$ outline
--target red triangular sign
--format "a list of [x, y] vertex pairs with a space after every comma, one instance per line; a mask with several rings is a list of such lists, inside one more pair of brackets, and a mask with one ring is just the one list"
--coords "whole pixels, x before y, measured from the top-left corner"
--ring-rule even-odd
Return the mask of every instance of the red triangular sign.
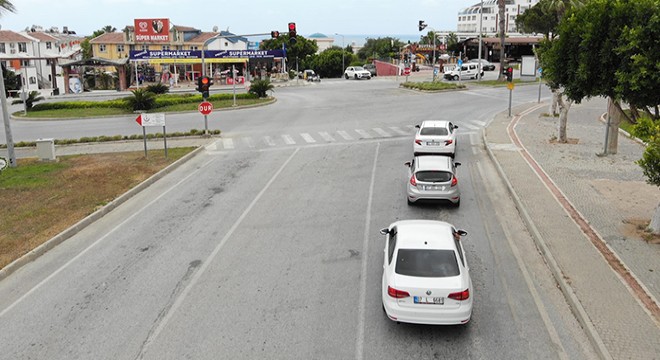
[[142, 121], [141, 114], [136, 118], [136, 122], [140, 125], [142, 125]]

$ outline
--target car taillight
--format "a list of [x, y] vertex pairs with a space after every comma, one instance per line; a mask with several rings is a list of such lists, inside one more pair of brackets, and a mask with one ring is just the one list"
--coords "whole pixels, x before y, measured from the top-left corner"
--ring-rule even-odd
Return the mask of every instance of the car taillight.
[[446, 140], [445, 143], [445, 145], [449, 145], [453, 143], [453, 140], [449, 139], [451, 140]]
[[454, 176], [452, 179], [451, 183], [451, 187], [456, 186], [458, 182], [457, 177]]
[[399, 290], [388, 286], [388, 295], [394, 298], [405, 298], [410, 296], [410, 294], [408, 292]]
[[447, 297], [458, 301], [467, 300], [469, 297], [469, 289], [467, 289], [461, 292], [450, 293]]
[[416, 139], [415, 142], [417, 145], [422, 145], [422, 141], [418, 139]]
[[410, 179], [410, 184], [413, 186], [417, 186], [415, 175], [413, 174]]

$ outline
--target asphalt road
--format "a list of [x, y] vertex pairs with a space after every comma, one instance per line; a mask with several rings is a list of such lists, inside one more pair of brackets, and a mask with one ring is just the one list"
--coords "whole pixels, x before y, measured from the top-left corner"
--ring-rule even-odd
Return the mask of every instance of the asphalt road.
[[[577, 324], [522, 224], [481, 143], [479, 128], [509, 103], [507, 89], [479, 89], [442, 93], [421, 93], [399, 89], [393, 80], [376, 79], [368, 81], [325, 80], [313, 87], [276, 89], [277, 103], [267, 107], [215, 113], [210, 120], [214, 128], [222, 129], [224, 136], [199, 155], [79, 234], [0, 282], [0, 358], [105, 359], [233, 359], [237, 358], [328, 359], [468, 358], [473, 359], [580, 359], [596, 357], [583, 332]], [[380, 295], [384, 239], [377, 231], [395, 220], [416, 218], [445, 220], [470, 232], [464, 240], [474, 286], [475, 310], [468, 326], [444, 327], [397, 324], [382, 314]], [[409, 207], [405, 202], [406, 162], [411, 158], [412, 125], [428, 118], [451, 119], [459, 125], [457, 161], [463, 164], [457, 171], [463, 196], [460, 209], [439, 205]], [[514, 103], [535, 101], [538, 87], [518, 87]], [[71, 123], [47, 122], [54, 133], [71, 130]], [[100, 119], [94, 131], [117, 126], [112, 119]], [[168, 121], [190, 122], [198, 115], [171, 115]]]

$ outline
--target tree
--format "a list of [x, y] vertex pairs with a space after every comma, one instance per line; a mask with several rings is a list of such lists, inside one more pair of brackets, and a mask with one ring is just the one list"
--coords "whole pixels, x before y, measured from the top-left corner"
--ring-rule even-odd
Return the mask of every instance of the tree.
[[399, 49], [405, 46], [405, 44], [397, 38], [387, 37], [382, 38], [367, 38], [364, 46], [358, 51], [357, 55], [360, 61], [364, 62], [369, 58], [394, 58], [399, 53]]
[[540, 2], [523, 13], [516, 17], [516, 27], [523, 33], [538, 33], [543, 34], [545, 39], [550, 39], [556, 35], [555, 33], [560, 19], [559, 15], [556, 11], [552, 10], [550, 6], [545, 4], [555, 0], [541, 0]]
[[116, 31], [117, 29], [114, 27], [110, 25], [107, 25], [100, 29], [106, 33], [112, 33]]
[[316, 53], [318, 49], [318, 46], [315, 41], [306, 39], [301, 36], [296, 36], [295, 44], [292, 44], [288, 35], [282, 35], [277, 38], [263, 40], [260, 44], [260, 49], [265, 50], [276, 50], [283, 49], [284, 45], [286, 48], [286, 57], [289, 69], [295, 69], [296, 64], [296, 60], [303, 61], [307, 57]]
[[[327, 77], [341, 77], [344, 70], [342, 67], [342, 53], [343, 49], [340, 47], [333, 46], [321, 52], [315, 59], [313, 68], [322, 78]], [[344, 63], [350, 64], [353, 54], [347, 54], [344, 49]]]
[[[45, 98], [37, 91], [32, 91], [27, 94], [27, 95], [25, 99], [25, 102], [27, 110], [33, 109], [32, 108], [35, 102], [44, 100]], [[20, 100], [15, 100], [11, 103], [13, 104], [19, 104], [23, 103], [23, 100], [18, 99]]]
[[19, 90], [21, 86], [21, 82], [20, 75], [17, 75], [15, 72], [8, 69], [2, 64], [2, 70], [6, 92], [5, 96], [8, 96], [9, 91], [15, 90]]
[[[647, 183], [660, 187], [660, 122], [643, 116], [637, 124], [631, 130], [632, 135], [643, 140], [648, 144], [642, 158], [636, 162], [643, 170], [644, 175], [647, 177]], [[650, 231], [656, 234], [660, 234], [660, 204], [656, 209], [648, 227]]]
[[498, 8], [498, 17], [499, 23], [498, 23], [500, 42], [500, 52], [499, 56], [500, 62], [500, 68], [499, 79], [504, 82], [505, 76], [502, 70], [506, 67], [505, 54], [505, 39], [506, 35], [505, 10], [506, 0], [497, 0]]
[[458, 37], [454, 32], [450, 32], [447, 37], [447, 50], [450, 52], [456, 52], [456, 53], [460, 51], [459, 41]]
[[11, 1], [5, 0], [0, 0], [0, 15], [5, 12], [10, 12], [15, 13], [16, 11], [15, 7], [14, 6]]

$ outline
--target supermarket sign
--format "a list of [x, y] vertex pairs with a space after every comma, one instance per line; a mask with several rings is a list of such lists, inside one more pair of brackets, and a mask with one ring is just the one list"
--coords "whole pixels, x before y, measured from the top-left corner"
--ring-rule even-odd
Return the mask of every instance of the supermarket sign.
[[159, 18], [155, 19], [134, 19], [135, 42], [170, 42], [170, 36], [169, 32], [170, 26], [169, 19], [165, 18]]
[[[148, 61], [152, 63], [170, 63], [174, 62], [185, 63], [197, 63], [201, 61], [202, 50], [134, 50], [129, 52], [129, 59], [132, 61]], [[204, 57], [205, 61], [210, 63], [215, 62], [243, 62], [252, 59], [265, 59], [280, 58], [284, 57], [284, 50], [204, 50]]]

